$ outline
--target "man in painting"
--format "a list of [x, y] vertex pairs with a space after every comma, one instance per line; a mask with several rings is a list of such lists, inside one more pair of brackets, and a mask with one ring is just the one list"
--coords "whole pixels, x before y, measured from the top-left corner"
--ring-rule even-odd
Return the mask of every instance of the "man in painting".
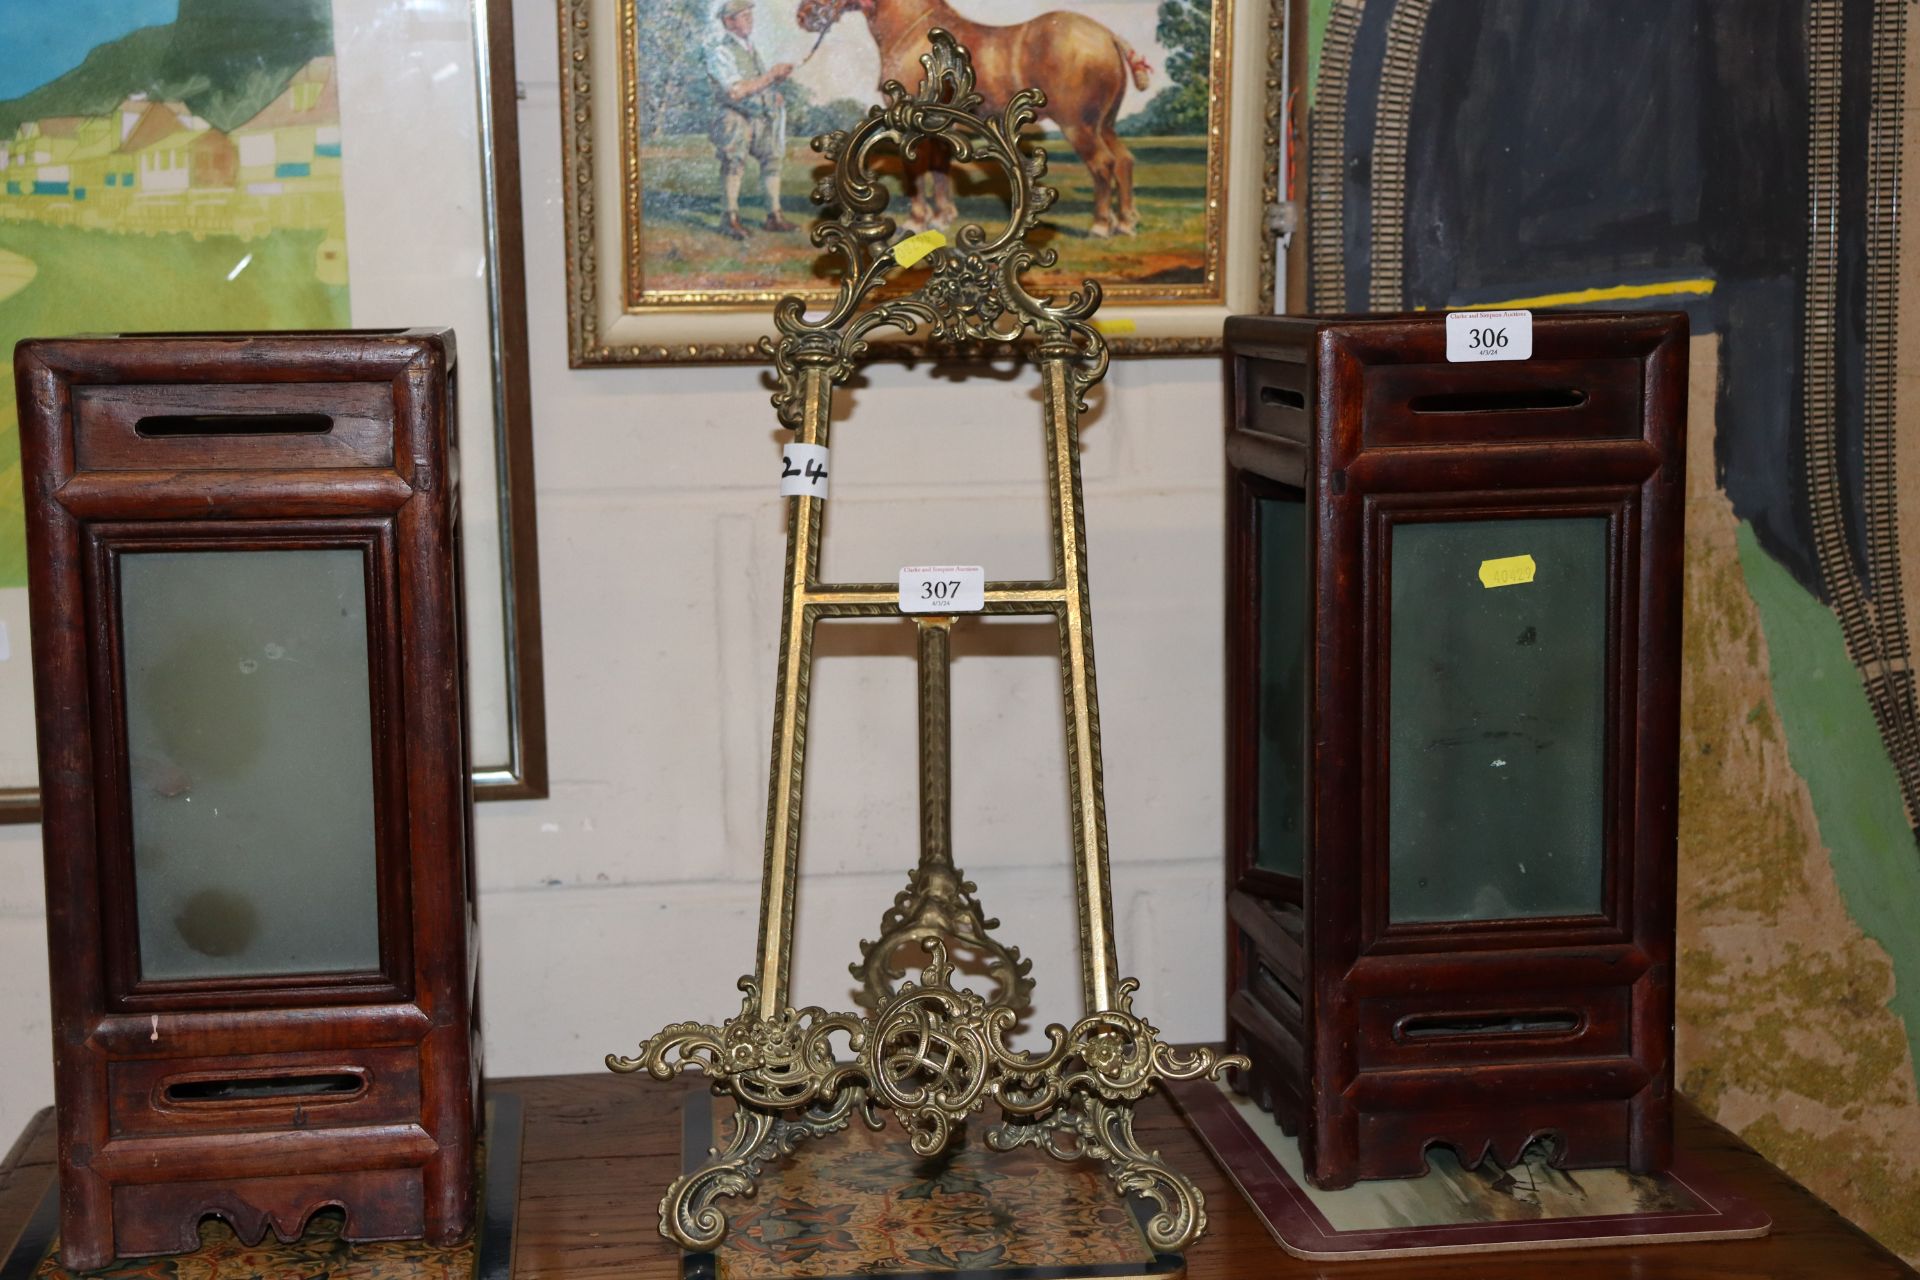
[[714, 10], [720, 26], [709, 40], [705, 51], [706, 71], [714, 86], [716, 113], [710, 134], [720, 161], [724, 206], [720, 231], [732, 239], [744, 240], [748, 237], [739, 217], [739, 194], [748, 157], [757, 160], [767, 197], [768, 214], [763, 226], [770, 232], [792, 232], [796, 226], [781, 214], [781, 169], [786, 147], [786, 113], [784, 96], [778, 87], [793, 73], [791, 62], [765, 68], [751, 40], [754, 18], [754, 0], [725, 0]]

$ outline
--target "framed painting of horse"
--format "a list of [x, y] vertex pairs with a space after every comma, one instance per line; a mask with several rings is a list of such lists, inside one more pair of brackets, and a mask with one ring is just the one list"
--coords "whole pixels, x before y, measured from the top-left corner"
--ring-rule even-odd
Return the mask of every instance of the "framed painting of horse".
[[[1049, 99], [1035, 131], [1059, 197], [1044, 223], [1058, 262], [1038, 282], [1062, 290], [1093, 277], [1105, 287], [1104, 328], [1117, 354], [1214, 353], [1226, 314], [1270, 309], [1275, 266], [1264, 211], [1276, 198], [1281, 0], [1064, 0], [1044, 13], [1030, 0], [560, 0], [564, 155], [569, 232], [570, 354], [573, 366], [756, 360], [773, 301], [789, 293], [832, 295], [824, 260], [806, 233], [815, 215], [808, 197], [823, 163], [809, 144], [814, 134], [855, 125], [889, 80], [917, 86], [930, 29], [948, 29], [972, 54], [986, 108], [997, 111], [1019, 88], [1040, 87]], [[928, 154], [889, 169], [898, 234], [1004, 221], [1005, 195], [980, 171]]]

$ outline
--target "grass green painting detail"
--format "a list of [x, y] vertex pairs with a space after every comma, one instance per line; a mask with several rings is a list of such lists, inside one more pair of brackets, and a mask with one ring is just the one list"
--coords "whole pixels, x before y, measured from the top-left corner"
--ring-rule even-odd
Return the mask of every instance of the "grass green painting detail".
[[[347, 289], [317, 281], [312, 263], [323, 234], [317, 231], [280, 231], [246, 243], [233, 236], [141, 236], [0, 222], [0, 251], [22, 257], [42, 267], [24, 290], [0, 301], [0, 341], [8, 351], [23, 336], [118, 330], [341, 327], [347, 322]], [[11, 376], [0, 380], [0, 565], [0, 587], [25, 585], [25, 571], [15, 389]], [[245, 259], [247, 265], [231, 282], [225, 278]]]
[[[339, 103], [332, 48], [331, 0], [84, 0], [1, 18], [0, 80], [17, 92], [0, 105], [0, 351], [25, 338], [86, 332], [345, 327], [349, 322]], [[24, 586], [26, 569], [17, 409], [13, 380], [0, 380], [0, 589]]]
[[1739, 556], [1746, 583], [1761, 616], [1770, 659], [1769, 674], [1792, 765], [1808, 784], [1822, 841], [1829, 849], [1836, 878], [1850, 915], [1888, 954], [1896, 971], [1895, 993], [1889, 1005], [1901, 1018], [1916, 1061], [1920, 1061], [1920, 862], [1914, 855], [1896, 776], [1885, 754], [1857, 671], [1849, 659], [1838, 619], [1761, 548], [1750, 527], [1742, 522], [1738, 535]]
[[1308, 71], [1303, 94], [1304, 106], [1311, 106], [1318, 76], [1321, 53], [1327, 29], [1338, 0], [1307, 0]]

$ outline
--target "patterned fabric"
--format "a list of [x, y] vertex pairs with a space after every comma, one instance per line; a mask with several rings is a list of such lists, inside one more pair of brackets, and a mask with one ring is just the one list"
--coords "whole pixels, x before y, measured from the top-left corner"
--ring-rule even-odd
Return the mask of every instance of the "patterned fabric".
[[[199, 1246], [188, 1254], [123, 1260], [97, 1271], [74, 1274], [59, 1265], [57, 1235], [46, 1245], [46, 1253], [32, 1273], [34, 1280], [472, 1280], [478, 1260], [476, 1239], [481, 1233], [477, 1212], [475, 1230], [461, 1243], [441, 1248], [423, 1241], [352, 1242], [341, 1238], [346, 1216], [340, 1209], [324, 1209], [311, 1215], [303, 1235], [291, 1244], [279, 1244], [270, 1227], [258, 1245], [249, 1246], [240, 1241], [226, 1223], [210, 1216], [199, 1223]], [[483, 1202], [487, 1188], [485, 1173], [496, 1119], [504, 1115], [517, 1131], [521, 1113], [519, 1099], [510, 1093], [489, 1098], [485, 1106], [486, 1124], [476, 1154]], [[500, 1191], [517, 1196], [518, 1168], [501, 1172]], [[0, 1253], [0, 1266], [18, 1261]], [[505, 1149], [517, 1153], [517, 1140]]]
[[758, 1198], [734, 1210], [731, 1232], [714, 1255], [716, 1280], [762, 1280], [950, 1272], [992, 1276], [1018, 1268], [1071, 1266], [1084, 1276], [1147, 1274], [1155, 1260], [1133, 1213], [1112, 1190], [1097, 1164], [1062, 1162], [1028, 1148], [1001, 1154], [981, 1146], [982, 1127], [976, 1120], [947, 1154], [929, 1160], [916, 1157], [894, 1126], [875, 1134], [862, 1126], [801, 1145], [780, 1170], [764, 1180]]

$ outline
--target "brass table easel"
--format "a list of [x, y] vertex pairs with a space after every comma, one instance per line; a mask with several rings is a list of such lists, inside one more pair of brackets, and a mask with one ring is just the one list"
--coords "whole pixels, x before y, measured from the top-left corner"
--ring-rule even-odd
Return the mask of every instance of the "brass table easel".
[[[717, 1197], [752, 1195], [763, 1163], [790, 1152], [797, 1141], [845, 1129], [855, 1114], [877, 1129], [881, 1107], [893, 1111], [921, 1157], [944, 1150], [955, 1127], [993, 1099], [1004, 1116], [986, 1136], [996, 1150], [1030, 1143], [1058, 1157], [1104, 1160], [1116, 1188], [1156, 1202], [1147, 1237], [1161, 1251], [1182, 1249], [1205, 1228], [1203, 1199], [1191, 1181], [1137, 1144], [1132, 1105], [1159, 1081], [1215, 1074], [1246, 1059], [1174, 1051], [1130, 1008], [1135, 982], [1118, 978], [1104, 812], [1077, 426], [1085, 392], [1106, 373], [1107, 347], [1089, 321], [1101, 298], [1092, 281], [1058, 306], [1027, 294], [1020, 274], [1055, 261], [1024, 238], [1057, 194], [1043, 184], [1045, 154], [1019, 140], [1045, 100], [1034, 88], [1017, 93], [999, 115], [983, 118], [969, 55], [946, 31], [933, 30], [924, 83], [912, 94], [895, 81], [858, 128], [814, 139], [833, 167], [813, 197], [838, 213], [816, 226], [813, 239], [845, 264], [839, 296], [823, 317], [810, 323], [797, 296], [776, 305], [777, 411], [800, 445], [827, 446], [833, 386], [850, 376], [872, 330], [926, 326], [935, 341], [1022, 344], [1041, 369], [1051, 502], [1053, 574], [1049, 581], [988, 583], [983, 614], [1054, 616], [1060, 638], [1085, 1016], [1071, 1028], [1049, 1026], [1047, 1052], [1014, 1051], [1005, 1042], [1030, 993], [1029, 962], [998, 940], [950, 853], [948, 682], [950, 617], [919, 616], [922, 850], [917, 868], [855, 965], [865, 1015], [791, 1007], [789, 986], [813, 635], [821, 618], [904, 617], [894, 586], [819, 582], [821, 499], [791, 497], [758, 958], [740, 1012], [720, 1026], [677, 1022], [641, 1044], [634, 1057], [608, 1056], [611, 1069], [670, 1079], [681, 1069], [700, 1069], [737, 1102], [732, 1133], [701, 1168], [674, 1181], [661, 1203], [661, 1233], [691, 1251], [714, 1248], [728, 1227]], [[1006, 171], [1013, 216], [995, 237], [970, 224], [928, 255], [930, 276], [916, 292], [875, 302], [871, 297], [899, 267], [886, 191], [869, 166], [875, 147], [888, 142], [909, 158], [929, 140], [946, 146], [955, 161], [985, 161]], [[953, 986], [948, 944], [980, 954], [999, 989], [996, 1001]], [[932, 957], [915, 982], [903, 982], [892, 955], [917, 940]]]

